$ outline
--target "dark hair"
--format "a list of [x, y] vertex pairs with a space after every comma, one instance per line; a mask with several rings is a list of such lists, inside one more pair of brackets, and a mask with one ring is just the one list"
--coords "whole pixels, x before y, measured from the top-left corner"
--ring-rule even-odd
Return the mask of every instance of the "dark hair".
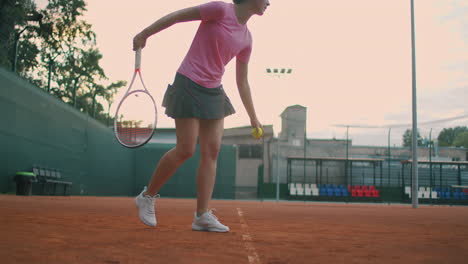
[[232, 1], [236, 4], [241, 4], [247, 0], [234, 0]]

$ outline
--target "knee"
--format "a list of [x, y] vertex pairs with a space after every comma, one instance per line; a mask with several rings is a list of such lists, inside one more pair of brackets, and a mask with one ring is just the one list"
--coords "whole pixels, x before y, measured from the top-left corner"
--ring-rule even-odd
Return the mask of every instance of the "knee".
[[195, 151], [195, 145], [186, 144], [176, 145], [177, 158], [183, 161], [193, 156]]
[[220, 146], [218, 145], [213, 144], [213, 145], [208, 146], [205, 150], [201, 151], [201, 156], [202, 160], [214, 162], [218, 161], [217, 160], [220, 149]]

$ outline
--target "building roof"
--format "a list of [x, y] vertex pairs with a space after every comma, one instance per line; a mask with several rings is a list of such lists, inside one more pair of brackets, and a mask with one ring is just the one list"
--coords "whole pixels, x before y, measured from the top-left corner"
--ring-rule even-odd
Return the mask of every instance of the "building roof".
[[[250, 126], [244, 126], [240, 127], [228, 128], [224, 130], [224, 137], [237, 136], [249, 136], [250, 138], [252, 131], [252, 127]], [[264, 133], [264, 137], [273, 136], [273, 125], [264, 125], [263, 127]]]
[[286, 109], [284, 110], [296, 108], [302, 109], [306, 109], [306, 107], [296, 104], [297, 105], [293, 105], [286, 107]]
[[284, 111], [282, 112], [280, 116], [283, 117], [283, 115], [291, 110], [304, 110], [308, 108], [305, 107], [297, 104], [295, 105], [294, 105], [286, 107]]
[[304, 158], [303, 156], [288, 156], [287, 159], [290, 160], [292, 159], [297, 160], [313, 160], [332, 161], [344, 161], [349, 160], [347, 161], [362, 162], [380, 162], [384, 161], [384, 159], [366, 158], [347, 158], [349, 159], [344, 158], [340, 158], [324, 157], [308, 157]]
[[[428, 164], [445, 165], [468, 165], [468, 161], [434, 161], [422, 160], [418, 160], [418, 163], [421, 164]], [[402, 160], [401, 163], [405, 163], [403, 164], [410, 163], [410, 164], [414, 161], [410, 160]]]

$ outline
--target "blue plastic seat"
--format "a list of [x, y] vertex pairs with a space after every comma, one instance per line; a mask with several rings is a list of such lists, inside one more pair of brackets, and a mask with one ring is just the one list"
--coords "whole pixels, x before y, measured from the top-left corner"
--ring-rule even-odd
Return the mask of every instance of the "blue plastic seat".
[[344, 196], [348, 196], [349, 194], [347, 189], [346, 188], [342, 188], [341, 191], [342, 191], [342, 195]]
[[450, 199], [451, 197], [451, 196], [450, 192], [446, 191], [448, 192], [443, 192], [444, 194], [444, 198], [446, 199]]
[[327, 195], [331, 197], [332, 196], [334, 196], [334, 192], [333, 189], [327, 189]]
[[460, 199], [463, 200], [467, 200], [468, 198], [466, 193], [465, 192], [461, 192], [460, 195]]
[[341, 190], [337, 188], [338, 189], [333, 189], [336, 191], [334, 192], [336, 197], [341, 197], [342, 195], [342, 194]]
[[454, 192], [452, 193], [453, 199], [459, 200], [457, 199], [460, 199], [460, 193], [458, 192]]
[[319, 189], [319, 192], [320, 196], [326, 196], [327, 194], [326, 188], [322, 187]]

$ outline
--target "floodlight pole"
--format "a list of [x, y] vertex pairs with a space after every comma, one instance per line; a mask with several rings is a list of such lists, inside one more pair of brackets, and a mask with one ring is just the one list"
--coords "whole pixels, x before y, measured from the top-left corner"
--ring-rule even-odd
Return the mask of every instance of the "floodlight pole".
[[279, 164], [280, 160], [280, 142], [279, 135], [278, 133], [277, 150], [277, 170], [276, 187], [276, 202], [279, 202], [280, 190], [280, 182], [279, 184], [280, 178], [280, 168]]
[[[346, 154], [345, 169], [345, 173], [346, 181], [348, 180], [348, 176], [349, 156], [349, 125], [347, 125], [346, 128]], [[352, 185], [352, 179], [348, 184], [348, 185]]]
[[414, 0], [411, 0], [411, 30], [412, 52], [412, 118], [413, 116], [412, 125], [412, 207], [416, 209], [418, 206], [418, 155], [417, 148], [418, 144], [417, 137], [418, 133], [417, 122], [417, 100], [416, 77], [416, 64], [415, 41], [414, 2]]
[[[30, 27], [30, 25], [26, 25], [22, 30], [15, 34], [13, 50], [13, 56], [12, 71], [16, 73], [17, 68], [18, 50], [19, 42], [21, 35], [24, 31]], [[42, 27], [41, 21], [42, 22], [43, 15], [38, 13], [34, 14], [26, 17], [26, 21], [39, 22], [39, 25]]]
[[390, 138], [391, 132], [391, 128], [390, 126], [388, 133], [388, 177], [390, 180], [391, 166], [390, 168], [391, 164], [390, 166], [391, 160], [391, 145]]
[[430, 129], [429, 138], [429, 155], [430, 173], [430, 196], [431, 200], [433, 198], [432, 195], [433, 182], [432, 175], [432, 128]]
[[304, 160], [303, 164], [304, 176], [304, 185], [306, 182], [306, 166], [307, 148], [307, 130], [306, 128], [307, 124], [307, 113], [306, 111], [306, 115], [304, 127]]
[[[279, 165], [280, 160], [279, 155], [280, 157], [280, 137], [278, 132], [277, 151], [277, 168], [276, 187], [276, 201], [279, 202], [280, 194], [280, 163]], [[292, 73], [292, 69], [291, 68], [287, 69], [285, 68], [279, 69], [267, 68], [266, 70], [267, 74], [275, 74], [279, 77], [286, 74], [290, 74]]]

